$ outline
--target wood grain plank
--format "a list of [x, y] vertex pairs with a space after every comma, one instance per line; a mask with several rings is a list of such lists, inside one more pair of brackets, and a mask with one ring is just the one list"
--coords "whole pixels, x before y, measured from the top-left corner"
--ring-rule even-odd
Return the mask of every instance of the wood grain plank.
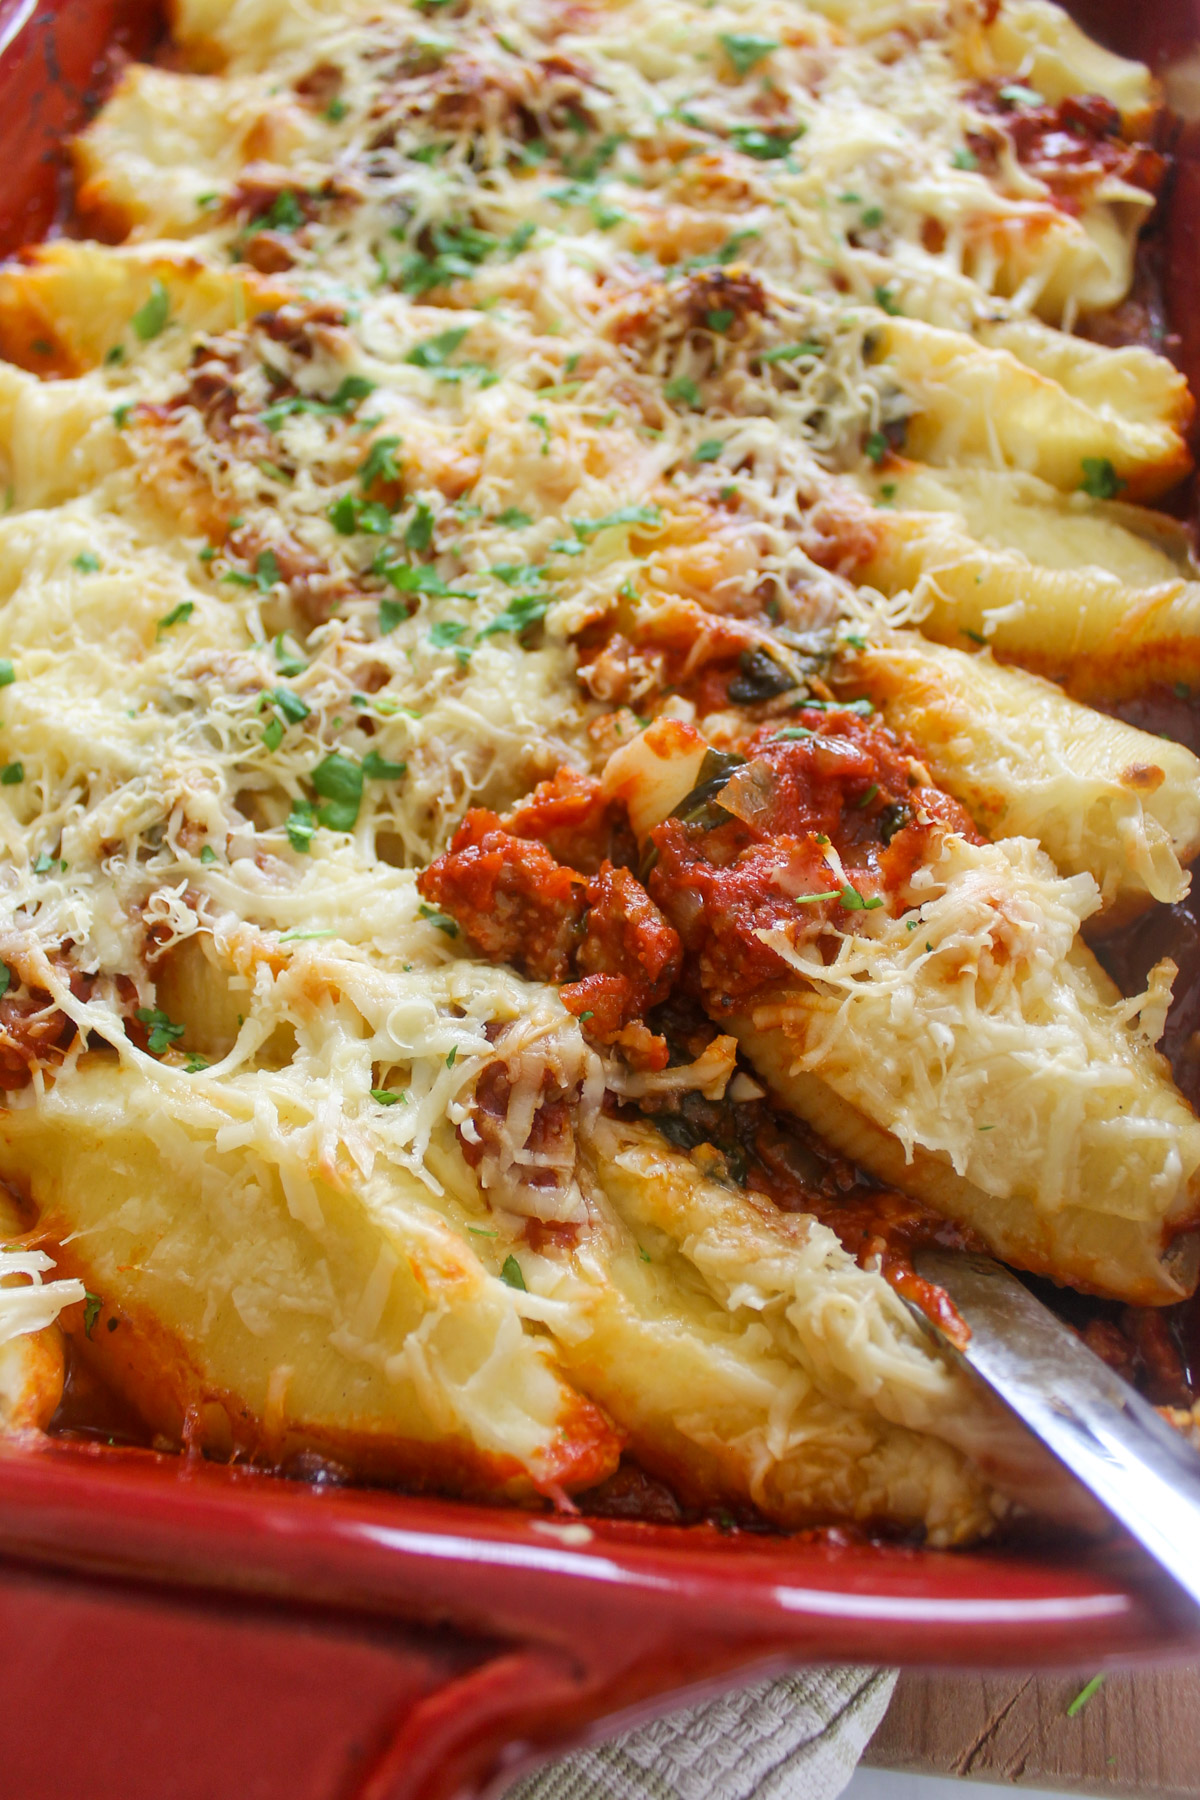
[[1193, 1800], [1200, 1794], [1200, 1664], [1184, 1664], [1109, 1673], [1102, 1687], [1073, 1719], [1066, 1711], [1088, 1676], [902, 1674], [889, 1711], [863, 1757], [866, 1763], [892, 1769], [1097, 1794], [1153, 1796], [1155, 1800]]

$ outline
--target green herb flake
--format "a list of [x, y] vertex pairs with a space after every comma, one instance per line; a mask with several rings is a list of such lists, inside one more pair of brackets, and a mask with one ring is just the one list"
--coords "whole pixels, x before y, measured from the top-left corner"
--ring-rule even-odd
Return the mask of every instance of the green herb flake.
[[169, 296], [163, 283], [156, 275], [151, 281], [149, 297], [134, 314], [131, 321], [132, 328], [140, 341], [147, 342], [160, 335], [169, 321]]
[[1038, 91], [1022, 83], [1013, 83], [999, 89], [998, 97], [1012, 107], [1040, 107], [1045, 104], [1043, 97]]
[[404, 1097], [401, 1093], [387, 1089], [379, 1089], [371, 1088], [370, 1093], [371, 1098], [378, 1104], [382, 1106], [390, 1106], [404, 1101]]
[[824, 892], [807, 894], [794, 896], [795, 902], [802, 905], [813, 904], [832, 899], [838, 899], [840, 895], [840, 890], [832, 890]]
[[500, 1271], [500, 1277], [503, 1282], [510, 1287], [520, 1291], [527, 1291], [526, 1283], [519, 1263], [514, 1255], [510, 1254], [505, 1260]]
[[308, 667], [308, 662], [289, 646], [284, 634], [280, 632], [273, 641], [273, 650], [276, 666], [281, 675], [292, 677], [302, 674]]
[[781, 160], [787, 157], [794, 141], [803, 135], [806, 128], [802, 126], [768, 132], [756, 127], [734, 126], [730, 134], [731, 141], [736, 149], [759, 161]]
[[186, 1029], [185, 1025], [173, 1023], [165, 1012], [158, 1008], [143, 1008], [135, 1009], [134, 1015], [137, 1021], [151, 1028], [148, 1039], [148, 1049], [152, 1055], [162, 1055], [174, 1041], [182, 1037]]
[[419, 915], [428, 922], [447, 936], [451, 938], [457, 937], [459, 929], [456, 921], [452, 917], [422, 902], [419, 907]]
[[210, 865], [216, 863], [218, 859], [217, 853], [211, 844], [206, 843], [201, 849], [199, 853], [199, 860], [202, 865]]
[[417, 344], [405, 357], [405, 363], [427, 370], [439, 370], [447, 366], [448, 360], [461, 345], [469, 334], [470, 326], [463, 326], [449, 329]]
[[1083, 472], [1081, 490], [1095, 500], [1106, 501], [1115, 499], [1127, 484], [1117, 476], [1113, 463], [1108, 458], [1083, 458], [1081, 464]]
[[379, 603], [378, 622], [381, 636], [390, 635], [409, 615], [409, 609], [404, 603], [384, 597]]
[[325, 803], [316, 810], [319, 824], [331, 830], [351, 831], [357, 821], [362, 798], [363, 772], [361, 765], [335, 752], [331, 752], [312, 771], [313, 788]]
[[0, 996], [8, 992], [12, 982], [12, 972], [7, 964], [0, 962]]
[[839, 897], [842, 905], [846, 910], [852, 911], [877, 909], [883, 905], [883, 900], [881, 896], [866, 898], [851, 886], [847, 885], [841, 888]]
[[1105, 1673], [1099, 1673], [1091, 1678], [1068, 1705], [1066, 1709], [1066, 1716], [1071, 1719], [1077, 1716], [1095, 1695], [1103, 1684], [1105, 1679]]
[[668, 400], [685, 404], [690, 407], [698, 407], [701, 401], [701, 392], [696, 382], [689, 376], [684, 375], [673, 379], [665, 385], [664, 394]]
[[657, 526], [661, 524], [661, 513], [659, 507], [652, 505], [627, 505], [596, 520], [571, 520], [571, 528], [578, 540], [585, 541], [610, 528], [626, 525], [638, 525]]
[[0, 688], [10, 685], [16, 680], [16, 676], [14, 666], [11, 660], [7, 658], [0, 658]]
[[23, 763], [19, 761], [15, 761], [4, 766], [0, 773], [0, 785], [7, 786], [13, 786], [21, 784], [24, 780], [25, 774]]
[[981, 647], [986, 647], [987, 641], [985, 635], [975, 630], [964, 627], [960, 628], [962, 635], [966, 636], [969, 640]]
[[812, 738], [816, 735], [810, 728], [799, 726], [786, 728], [777, 733], [771, 742], [785, 742], [800, 741]]
[[456, 1062], [457, 1054], [457, 1046], [453, 1046], [445, 1058], [445, 1067], [452, 1068]]
[[969, 172], [978, 170], [979, 164], [977, 156], [969, 149], [965, 147], [959, 147], [954, 152], [951, 159], [952, 166], [956, 169]]
[[274, 551], [269, 548], [261, 551], [256, 560], [254, 570], [254, 583], [262, 593], [266, 593], [282, 580], [278, 559]]
[[299, 853], [309, 852], [316, 827], [315, 810], [311, 802], [302, 797], [294, 800], [286, 822], [286, 830], [292, 849]]
[[516, 507], [508, 507], [501, 511], [496, 518], [495, 523], [503, 528], [518, 529], [528, 526], [533, 523], [531, 515]]
[[693, 461], [700, 464], [715, 462], [720, 456], [725, 446], [724, 440], [708, 439], [702, 441], [693, 454]]
[[807, 340], [797, 343], [776, 346], [761, 352], [759, 358], [760, 362], [766, 365], [808, 358], [816, 358], [824, 355], [824, 346], [816, 342]]
[[393, 453], [399, 448], [401, 440], [396, 436], [385, 436], [374, 441], [359, 471], [359, 480], [362, 487], [367, 490], [376, 481], [396, 482], [400, 480], [400, 472]]
[[889, 453], [890, 445], [886, 436], [881, 432], [870, 433], [865, 443], [864, 448], [867, 457], [877, 466], [882, 463]]
[[[210, 1066], [209, 1059], [199, 1053], [190, 1053], [184, 1065], [183, 1072], [190, 1074], [204, 1071]], [[115, 1321], [109, 1321], [109, 1329], [113, 1328]]]
[[407, 762], [393, 762], [386, 759], [377, 751], [372, 749], [363, 757], [362, 772], [365, 779], [389, 781], [401, 779], [407, 772]]
[[269, 698], [289, 722], [298, 724], [309, 718], [311, 710], [303, 699], [290, 688], [278, 687], [270, 691]]
[[99, 571], [101, 564], [99, 557], [93, 552], [88, 549], [76, 555], [72, 560], [72, 567], [82, 573], [93, 573]]
[[722, 33], [719, 37], [719, 42], [739, 76], [743, 77], [780, 46], [778, 40], [749, 33]]
[[323, 110], [322, 116], [330, 123], [341, 123], [347, 115], [349, 110], [347, 103], [339, 97], [334, 97]]
[[477, 633], [479, 639], [502, 633], [510, 632], [518, 636], [543, 619], [551, 602], [550, 597], [543, 594], [525, 593], [514, 597], [508, 606]]
[[90, 1340], [93, 1330], [104, 1304], [102, 1298], [97, 1294], [85, 1289], [84, 1316], [85, 1337]]
[[705, 316], [705, 323], [709, 329], [718, 334], [724, 334], [734, 322], [735, 315], [733, 310], [727, 308], [708, 310]]
[[891, 289], [882, 285], [876, 285], [874, 292], [875, 303], [887, 314], [894, 317], [902, 316], [902, 310]]
[[33, 864], [33, 872], [39, 875], [46, 874], [54, 869], [56, 859], [47, 852], [41, 852]]
[[156, 627], [156, 637], [160, 637], [165, 631], [176, 625], [186, 622], [191, 616], [195, 609], [195, 603], [191, 601], [181, 601], [169, 613], [158, 620]]
[[417, 504], [415, 511], [404, 532], [404, 544], [410, 549], [419, 554], [423, 554], [429, 550], [433, 541], [435, 518], [432, 510], [426, 502], [422, 501]]
[[124, 429], [128, 421], [129, 416], [133, 408], [133, 403], [123, 403], [113, 409], [112, 416], [115, 425], [118, 430]]

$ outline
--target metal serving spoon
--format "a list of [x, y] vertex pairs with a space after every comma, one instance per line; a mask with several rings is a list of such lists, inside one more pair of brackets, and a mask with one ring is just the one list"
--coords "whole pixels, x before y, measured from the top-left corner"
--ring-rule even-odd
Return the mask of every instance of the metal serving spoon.
[[[918, 1274], [946, 1290], [972, 1334], [961, 1352], [931, 1325], [940, 1342], [1010, 1408], [1008, 1433], [989, 1440], [980, 1457], [1010, 1489], [1041, 1514], [1094, 1531], [1103, 1517], [1063, 1472], [1064, 1467], [1128, 1530], [1191, 1597], [1200, 1605], [1200, 1455], [1127, 1383], [1118, 1376], [1010, 1272], [989, 1257], [927, 1249], [913, 1257]], [[1057, 1459], [1057, 1466], [1011, 1429], [1013, 1413]]]

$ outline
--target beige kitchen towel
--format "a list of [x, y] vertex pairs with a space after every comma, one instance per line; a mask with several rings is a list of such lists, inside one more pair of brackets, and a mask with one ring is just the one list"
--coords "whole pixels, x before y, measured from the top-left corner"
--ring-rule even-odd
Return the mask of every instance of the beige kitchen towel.
[[896, 1671], [855, 1667], [830, 1667], [796, 1672], [663, 1717], [595, 1747], [572, 1754], [520, 1780], [506, 1795], [504, 1800], [835, 1800], [847, 1785], [865, 1747], [883, 1717], [895, 1685]]

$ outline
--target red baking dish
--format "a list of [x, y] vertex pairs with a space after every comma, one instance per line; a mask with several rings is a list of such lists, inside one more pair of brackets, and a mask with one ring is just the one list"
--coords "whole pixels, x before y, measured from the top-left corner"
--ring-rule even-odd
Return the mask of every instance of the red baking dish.
[[[1131, 1548], [1045, 1547], [959, 1554], [618, 1521], [539, 1516], [364, 1489], [316, 1486], [141, 1450], [47, 1440], [42, 1447], [0, 1451], [0, 1795], [5, 1800], [213, 1800], [447, 1800], [492, 1788], [541, 1757], [698, 1692], [798, 1664], [846, 1660], [950, 1666], [1082, 1666], [1197, 1653], [1200, 1620]], [[113, 56], [148, 49], [161, 27], [154, 9], [131, 0], [0, 0], [0, 251], [52, 230], [67, 212], [60, 142], [89, 112]], [[1073, 10], [1112, 44], [1165, 65], [1200, 45], [1200, 0], [1158, 0], [1138, 10], [1119, 0], [1089, 0]], [[1190, 161], [1187, 131], [1165, 237], [1167, 291], [1189, 372], [1200, 375], [1200, 321], [1188, 291], [1200, 265], [1200, 158]]]

